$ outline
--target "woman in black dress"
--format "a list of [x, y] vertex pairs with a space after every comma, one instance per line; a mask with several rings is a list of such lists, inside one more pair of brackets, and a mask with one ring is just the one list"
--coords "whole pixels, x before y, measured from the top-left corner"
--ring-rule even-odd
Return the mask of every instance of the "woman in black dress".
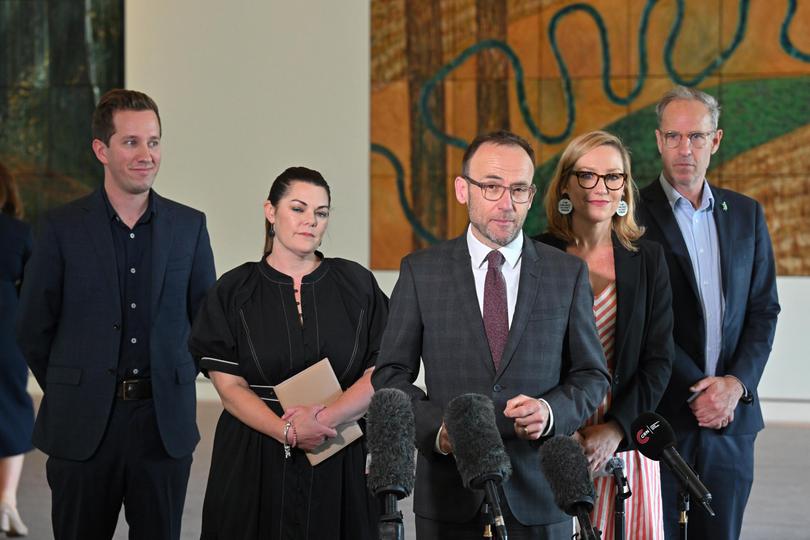
[[[266, 230], [265, 256], [258, 262], [244, 264], [223, 275], [209, 294], [194, 322], [189, 346], [221, 396], [224, 408], [216, 430], [210, 473], [203, 508], [202, 539], [264, 539], [360, 540], [376, 538], [377, 504], [365, 486], [365, 445], [363, 437], [313, 468], [304, 454], [336, 434], [334, 426], [363, 417], [373, 393], [370, 379], [387, 316], [387, 300], [370, 272], [358, 264], [344, 259], [325, 258], [317, 249], [326, 230], [330, 209], [330, 189], [319, 172], [296, 166], [283, 172], [274, 182], [265, 206]], [[328, 358], [345, 393], [329, 407], [313, 406], [283, 413], [272, 387], [324, 358]], [[285, 445], [292, 448], [289, 457], [285, 457]]]
[[21, 204], [13, 178], [4, 166], [0, 164], [0, 254], [0, 534], [23, 536], [27, 534], [27, 528], [21, 520], [16, 508], [16, 494], [23, 465], [24, 453], [32, 449], [32, 435], [34, 416], [32, 401], [26, 390], [28, 375], [28, 369], [14, 337], [14, 319], [17, 308], [19, 285], [22, 279], [23, 267], [31, 253], [31, 233], [28, 225], [19, 220], [23, 213]]

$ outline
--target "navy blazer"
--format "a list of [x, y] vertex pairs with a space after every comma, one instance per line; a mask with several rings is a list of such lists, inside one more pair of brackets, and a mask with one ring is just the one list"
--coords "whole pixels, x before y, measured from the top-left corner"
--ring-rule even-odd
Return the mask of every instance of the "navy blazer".
[[[47, 213], [40, 220], [32, 256], [26, 268], [17, 321], [18, 342], [31, 370], [44, 392], [34, 431], [34, 445], [49, 455], [72, 460], [84, 460], [91, 457], [101, 442], [114, 403], [121, 334], [122, 309], [111, 227], [101, 191], [96, 192]], [[206, 292], [215, 281], [214, 262], [203, 213], [154, 194], [150, 318], [150, 354], [153, 397], [160, 434], [167, 453], [173, 457], [190, 455], [199, 439], [196, 418], [195, 380], [198, 370], [187, 346], [192, 319]]]
[[[728, 434], [754, 434], [765, 427], [756, 390], [771, 351], [779, 311], [773, 251], [762, 207], [758, 202], [741, 194], [711, 185], [714, 201], [713, 213], [719, 241], [722, 286], [725, 305], [721, 346], [716, 375], [734, 375], [745, 385], [753, 401], [749, 403], [740, 402], [734, 412], [734, 420], [723, 431]], [[645, 237], [663, 244], [667, 259], [673, 296], [675, 358], [671, 379], [658, 410], [678, 431], [697, 430], [698, 424], [686, 401], [690, 394], [689, 387], [704, 377], [706, 332], [703, 311], [692, 265], [686, 245], [664, 190], [657, 179], [642, 190], [638, 217], [647, 228]]]
[[[636, 447], [631, 431], [631, 424], [641, 413], [655, 410], [669, 382], [674, 354], [672, 331], [673, 326], [672, 299], [668, 272], [662, 247], [656, 243], [641, 239], [635, 242], [638, 251], [631, 251], [622, 246], [614, 234], [613, 239], [617, 302], [616, 324], [614, 334], [614, 369], [611, 383], [612, 403], [604, 419], [617, 421], [625, 436], [618, 450], [622, 451]], [[564, 241], [546, 232], [535, 239], [563, 250], [567, 247]]]
[[[433, 449], [447, 403], [460, 394], [472, 392], [489, 396], [494, 404], [496, 421], [514, 471], [502, 487], [513, 515], [524, 525], [551, 524], [567, 519], [554, 503], [553, 493], [541, 471], [538, 443], [517, 438], [512, 421], [503, 415], [506, 401], [520, 394], [546, 399], [554, 413], [554, 434], [571, 434], [595, 411], [608, 389], [607, 371], [592, 312], [593, 300], [585, 264], [577, 258], [524, 237], [518, 296], [499, 370], [495, 371], [475, 287], [466, 234], [403, 258], [399, 278], [391, 296], [389, 316], [372, 382], [375, 388], [394, 387], [407, 391], [413, 400], [418, 461], [413, 507], [417, 514], [428, 519], [462, 523], [474, 518], [480, 507], [484, 492], [464, 488], [453, 456], [443, 456]], [[426, 393], [413, 384], [420, 370], [420, 358], [425, 370]]]

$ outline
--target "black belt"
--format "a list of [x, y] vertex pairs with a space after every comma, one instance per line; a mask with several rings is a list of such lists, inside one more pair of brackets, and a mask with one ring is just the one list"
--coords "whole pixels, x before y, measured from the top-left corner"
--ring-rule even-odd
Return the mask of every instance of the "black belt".
[[123, 400], [135, 400], [152, 399], [152, 387], [150, 378], [145, 378], [143, 379], [127, 379], [119, 382], [116, 387], [116, 398]]

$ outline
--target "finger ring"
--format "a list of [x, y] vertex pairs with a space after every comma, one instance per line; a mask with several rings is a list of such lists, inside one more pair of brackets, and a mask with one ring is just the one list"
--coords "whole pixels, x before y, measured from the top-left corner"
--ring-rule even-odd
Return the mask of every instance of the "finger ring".
[[528, 435], [529, 433], [528, 427], [525, 426], [522, 428], [525, 435]]

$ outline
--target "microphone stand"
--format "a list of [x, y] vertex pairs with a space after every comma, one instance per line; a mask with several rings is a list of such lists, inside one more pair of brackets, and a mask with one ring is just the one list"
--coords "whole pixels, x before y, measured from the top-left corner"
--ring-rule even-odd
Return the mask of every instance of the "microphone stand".
[[483, 536], [484, 539], [489, 539], [493, 538], [492, 527], [493, 516], [491, 512], [489, 503], [484, 501], [481, 511], [483, 518], [484, 523]]
[[688, 514], [690, 507], [690, 497], [688, 489], [681, 489], [678, 496], [679, 502], [678, 501], [679, 511], [679, 529], [680, 533], [679, 538], [682, 540], [687, 540], [688, 536]]
[[620, 462], [618, 466], [614, 466], [612, 471], [616, 484], [616, 493], [614, 499], [614, 540], [624, 540], [625, 536], [625, 500], [632, 496], [632, 493], [628, 481], [623, 471], [623, 467]]
[[389, 486], [377, 491], [377, 495], [383, 497], [383, 511], [379, 518], [378, 529], [380, 540], [404, 540], [405, 538], [402, 512], [398, 510], [397, 503], [399, 499], [405, 496], [405, 490], [399, 486]]

